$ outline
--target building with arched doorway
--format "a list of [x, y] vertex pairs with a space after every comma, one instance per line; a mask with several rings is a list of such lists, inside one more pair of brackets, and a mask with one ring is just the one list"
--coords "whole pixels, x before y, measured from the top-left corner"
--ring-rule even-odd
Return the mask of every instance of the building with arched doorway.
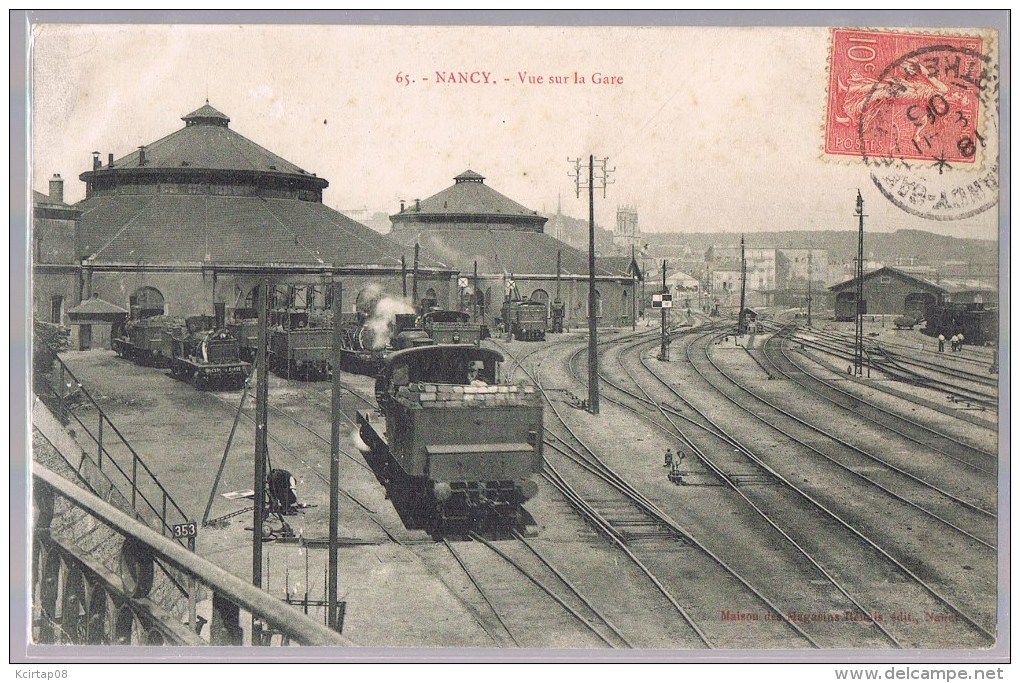
[[[911, 315], [919, 319], [925, 318], [935, 306], [950, 302], [961, 304], [972, 303], [993, 306], [997, 305], [997, 289], [983, 288], [972, 283], [943, 280], [936, 281], [914, 275], [892, 267], [883, 267], [864, 274], [862, 284], [864, 307], [864, 313], [870, 315]], [[828, 290], [836, 320], [845, 321], [855, 320], [857, 279], [850, 279], [832, 286]]]
[[[549, 305], [559, 296], [564, 305], [566, 326], [582, 326], [588, 323], [588, 255], [543, 232], [547, 219], [486, 185], [483, 175], [469, 170], [455, 177], [453, 185], [423, 200], [416, 200], [410, 205], [401, 204], [400, 211], [390, 217], [392, 228], [391, 237], [407, 247], [420, 244], [422, 252], [460, 272], [459, 282], [461, 309], [492, 325], [499, 315], [504, 295], [513, 288], [523, 297], [541, 301]], [[598, 267], [596, 271], [596, 288], [599, 294], [596, 315], [603, 326], [629, 325], [632, 312], [629, 301], [621, 295], [621, 290], [631, 291], [632, 281], [626, 274]]]
[[[450, 269], [424, 255], [415, 268], [402, 246], [324, 205], [321, 198], [329, 183], [232, 130], [229, 117], [207, 104], [182, 117], [185, 126], [118, 159], [111, 153], [105, 163], [94, 151], [91, 169], [78, 176], [86, 185], [86, 198], [72, 207], [54, 207], [37, 201], [38, 210], [47, 216], [55, 211], [67, 212], [75, 227], [36, 220], [34, 225], [40, 256], [34, 269], [61, 273], [36, 283], [36, 314], [56, 308], [50, 297], [63, 296], [67, 309], [96, 295], [140, 318], [162, 314], [180, 316], [212, 313], [214, 303], [225, 303], [228, 311], [250, 305], [255, 287], [267, 277], [286, 301], [322, 305], [330, 282], [337, 279], [344, 287], [344, 310], [353, 310], [356, 293], [367, 288], [402, 299], [415, 273], [422, 291], [430, 287], [444, 302], [456, 293], [456, 278]], [[51, 233], [65, 236], [64, 247], [50, 254]]]

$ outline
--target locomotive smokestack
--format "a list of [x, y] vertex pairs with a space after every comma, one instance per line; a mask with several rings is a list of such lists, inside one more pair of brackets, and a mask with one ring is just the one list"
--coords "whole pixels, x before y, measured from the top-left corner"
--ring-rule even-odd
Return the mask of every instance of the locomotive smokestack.
[[215, 324], [215, 329], [222, 329], [225, 325], [225, 302], [214, 302]]
[[60, 174], [54, 174], [53, 178], [49, 182], [49, 197], [54, 202], [63, 203], [63, 181]]

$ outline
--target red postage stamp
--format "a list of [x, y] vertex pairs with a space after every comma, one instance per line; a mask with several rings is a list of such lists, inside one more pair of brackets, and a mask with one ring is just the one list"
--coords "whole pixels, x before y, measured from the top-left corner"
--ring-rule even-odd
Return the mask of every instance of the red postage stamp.
[[849, 29], [833, 29], [832, 33], [824, 150], [826, 154], [862, 157], [867, 160], [922, 160], [937, 164], [955, 163], [973, 164], [985, 142], [979, 121], [983, 109], [995, 104], [990, 92], [988, 58], [982, 52], [982, 39], [978, 37]]

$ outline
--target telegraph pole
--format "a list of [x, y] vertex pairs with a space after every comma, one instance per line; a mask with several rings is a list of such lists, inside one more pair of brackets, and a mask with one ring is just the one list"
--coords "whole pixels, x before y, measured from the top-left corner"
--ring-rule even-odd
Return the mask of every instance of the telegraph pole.
[[418, 273], [419, 269], [420, 247], [419, 243], [416, 240], [415, 244], [412, 277], [412, 304], [416, 311], [418, 311], [419, 302], [418, 299]]
[[338, 562], [338, 544], [340, 521], [339, 494], [340, 488], [340, 449], [342, 410], [341, 406], [342, 384], [340, 375], [342, 327], [340, 323], [342, 308], [342, 284], [338, 282], [332, 284], [332, 309], [334, 322], [332, 340], [332, 369], [330, 471], [330, 509], [329, 532], [328, 569], [327, 621], [329, 628], [341, 631], [338, 616], [339, 573]]
[[473, 282], [472, 311], [472, 322], [477, 322], [478, 314], [478, 298], [480, 294], [478, 278], [478, 272], [477, 259], [473, 263]]
[[746, 272], [745, 243], [744, 236], [742, 233], [741, 240], [741, 284], [740, 307], [738, 315], [738, 327], [737, 334], [740, 335], [744, 334], [745, 330]]
[[808, 285], [807, 308], [807, 326], [812, 328], [812, 282], [813, 266], [812, 257], [813, 253], [809, 248], [808, 263]]
[[856, 376], [863, 376], [863, 315], [864, 311], [863, 292], [863, 266], [864, 222], [863, 197], [858, 189], [855, 215], [859, 218], [858, 251], [856, 273], [856, 300], [854, 372]]
[[[268, 345], [268, 304], [270, 296], [269, 279], [263, 279], [259, 300], [259, 324], [256, 369], [256, 418], [253, 528], [252, 547], [252, 582], [255, 587], [262, 589], [263, 539], [263, 527], [266, 508], [266, 466], [268, 458], [267, 447], [268, 377], [267, 349]], [[252, 644], [261, 643], [262, 626], [258, 618], [252, 615]]]
[[636, 313], [637, 309], [636, 296], [636, 288], [637, 278], [635, 254], [635, 247], [632, 243], [632, 260], [631, 264], [632, 288], [632, 331], [636, 331]]
[[[616, 170], [606, 168], [608, 158], [596, 160], [594, 156], [589, 155], [587, 186], [582, 180], [581, 172], [582, 162], [581, 158], [567, 160], [574, 164], [574, 172], [570, 175], [575, 179], [576, 193], [579, 198], [581, 189], [588, 188], [589, 200], [589, 288], [588, 299], [589, 343], [588, 348], [589, 364], [589, 412], [596, 416], [599, 412], [598, 362], [597, 355], [597, 301], [595, 285], [595, 241], [594, 196], [597, 180], [605, 198], [607, 185], [612, 183], [608, 175]], [[600, 175], [596, 176], [596, 163], [599, 167]]]
[[[663, 297], [661, 312], [661, 342], [659, 360], [664, 361], [669, 361], [669, 342], [668, 337], [667, 314], [668, 309], [666, 303], [665, 297]], [[666, 278], [667, 270], [667, 262], [664, 258], [662, 266], [662, 294], [667, 294], [668, 290]]]

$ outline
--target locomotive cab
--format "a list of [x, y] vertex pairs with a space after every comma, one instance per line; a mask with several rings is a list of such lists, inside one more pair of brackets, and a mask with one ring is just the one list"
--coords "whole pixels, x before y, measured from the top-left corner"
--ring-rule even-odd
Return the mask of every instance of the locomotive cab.
[[388, 358], [376, 384], [377, 398], [385, 418], [385, 431], [366, 413], [359, 414], [362, 438], [376, 454], [385, 456], [391, 495], [395, 502], [415, 508], [426, 526], [436, 530], [483, 527], [509, 528], [519, 523], [522, 503], [538, 492], [532, 477], [542, 471], [542, 400], [535, 387], [499, 384], [499, 365], [504, 359], [497, 351], [469, 345], [438, 345], [397, 351]]

